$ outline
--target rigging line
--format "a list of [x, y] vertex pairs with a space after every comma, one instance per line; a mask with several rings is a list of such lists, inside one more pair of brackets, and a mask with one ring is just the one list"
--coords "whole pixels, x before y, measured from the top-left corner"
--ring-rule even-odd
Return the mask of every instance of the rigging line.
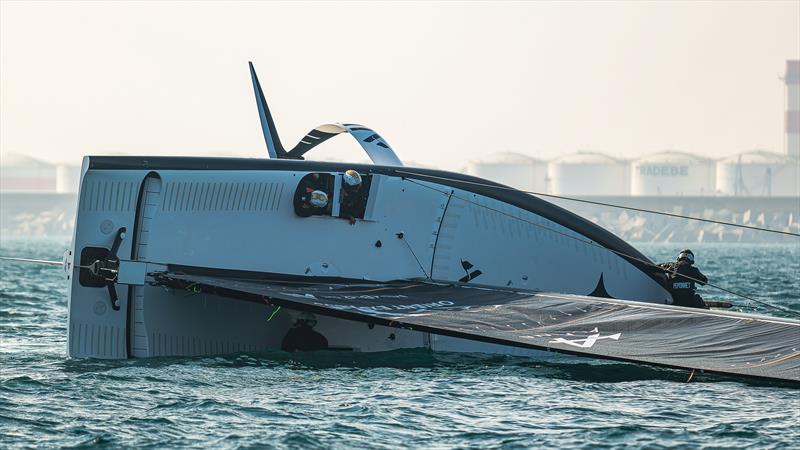
[[[583, 239], [525, 219], [486, 205], [481, 204], [459, 196], [416, 181], [412, 179], [405, 178], [407, 181], [443, 194], [448, 195], [461, 200], [492, 211], [546, 230], [586, 244], [606, 250], [626, 259], [638, 262], [666, 273], [678, 274], [676, 271], [665, 269], [649, 261], [638, 258], [606, 247], [590, 240]], [[731, 290], [723, 287], [681, 274], [681, 277], [694, 281], [747, 300], [800, 317], [800, 312], [769, 303]]]
[[578, 202], [596, 205], [623, 209], [654, 214], [723, 225], [792, 236], [800, 237], [800, 233], [797, 233], [728, 222], [683, 215], [654, 210], [639, 208], [595, 201], [544, 193], [533, 191], [526, 191], [504, 186], [500, 186], [484, 183], [425, 174], [400, 170], [394, 170], [398, 173], [424, 177], [434, 179], [438, 179], [476, 185], [504, 190], [516, 191], [534, 195]]
[[0, 260], [10, 261], [15, 262], [21, 262], [41, 264], [45, 265], [58, 266], [63, 266], [63, 261], [56, 261], [24, 258], [8, 257], [0, 256]]
[[396, 235], [400, 240], [404, 242], [410, 251], [426, 278], [430, 280], [431, 278], [427, 273], [424, 268], [411, 246], [408, 242], [405, 237], [405, 235], [402, 231], [396, 234]]

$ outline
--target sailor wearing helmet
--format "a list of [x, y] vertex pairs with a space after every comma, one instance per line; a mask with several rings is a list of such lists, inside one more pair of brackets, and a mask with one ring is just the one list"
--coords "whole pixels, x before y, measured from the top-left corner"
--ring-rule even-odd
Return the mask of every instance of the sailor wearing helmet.
[[300, 314], [292, 326], [282, 340], [281, 349], [290, 352], [299, 352], [324, 350], [328, 348], [328, 341], [325, 336], [313, 329], [317, 323], [316, 317], [313, 314], [304, 312]]
[[667, 278], [666, 287], [671, 292], [673, 299], [673, 304], [679, 306], [702, 308], [708, 308], [702, 298], [695, 292], [697, 283], [704, 286], [708, 280], [697, 268], [693, 266], [695, 258], [693, 252], [688, 249], [680, 251], [676, 262], [664, 263], [657, 265], [666, 271]]
[[354, 170], [350, 169], [343, 174], [342, 199], [340, 213], [340, 217], [348, 220], [351, 225], [356, 224], [356, 218], [363, 218], [366, 205], [366, 198], [361, 175]]
[[323, 189], [319, 173], [312, 173], [303, 177], [298, 185], [294, 197], [294, 208], [297, 215], [301, 217], [308, 217], [314, 215], [323, 215], [328, 213], [329, 198], [327, 193]]

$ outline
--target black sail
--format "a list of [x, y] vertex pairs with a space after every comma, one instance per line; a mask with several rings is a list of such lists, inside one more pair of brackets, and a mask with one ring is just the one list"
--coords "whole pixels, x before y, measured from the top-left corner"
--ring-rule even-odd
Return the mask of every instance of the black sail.
[[286, 285], [272, 282], [200, 275], [166, 273], [156, 276], [157, 284], [178, 288], [189, 288], [233, 298], [270, 303], [324, 315], [524, 348], [541, 349], [576, 355], [761, 378], [800, 382], [800, 321], [789, 319], [652, 304], [583, 296], [528, 292], [460, 285], [416, 282], [399, 282], [369, 285], [348, 285], [327, 283]]

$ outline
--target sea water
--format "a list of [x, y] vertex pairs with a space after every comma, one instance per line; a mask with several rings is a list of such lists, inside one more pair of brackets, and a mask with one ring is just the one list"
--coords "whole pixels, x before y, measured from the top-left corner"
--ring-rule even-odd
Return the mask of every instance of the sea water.
[[[439, 354], [416, 350], [371, 354], [317, 353], [311, 354], [264, 353], [187, 358], [166, 358], [113, 361], [70, 359], [66, 357], [66, 288], [60, 268], [0, 262], [0, 447], [96, 446], [115, 447], [171, 447], [182, 446], [311, 448], [396, 448], [401, 447], [614, 448], [621, 447], [800, 448], [800, 389], [788, 385], [707, 375], [696, 376], [687, 384], [688, 372], [609, 362], [558, 363], [499, 356]], [[692, 244], [700, 268], [717, 284], [800, 312], [800, 243], [780, 246]], [[0, 255], [60, 260], [68, 239], [0, 239]], [[709, 288], [700, 289], [706, 299], [733, 301], [741, 311], [787, 315]], [[657, 261], [671, 261], [684, 244], [639, 245], [643, 252]]]

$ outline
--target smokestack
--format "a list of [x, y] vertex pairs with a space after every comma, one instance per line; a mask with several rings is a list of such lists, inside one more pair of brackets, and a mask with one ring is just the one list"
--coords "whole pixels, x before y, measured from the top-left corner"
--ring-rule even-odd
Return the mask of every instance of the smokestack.
[[786, 73], [784, 79], [786, 90], [785, 133], [786, 154], [795, 158], [800, 158], [800, 60], [787, 60], [786, 67]]

